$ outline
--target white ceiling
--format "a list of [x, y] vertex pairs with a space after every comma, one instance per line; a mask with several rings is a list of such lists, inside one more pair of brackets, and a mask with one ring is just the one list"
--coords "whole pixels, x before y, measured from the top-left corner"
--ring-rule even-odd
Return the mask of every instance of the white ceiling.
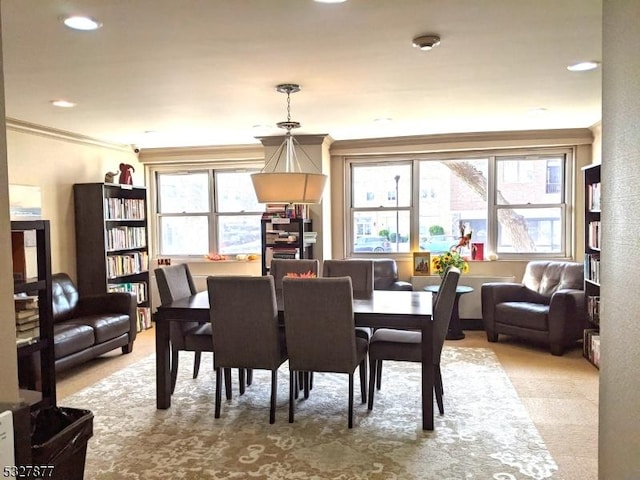
[[[565, 66], [581, 60], [601, 60], [602, 0], [351, 0], [341, 4], [322, 4], [307, 0], [2, 0], [2, 28], [6, 106], [6, 117], [123, 144], [153, 147], [258, 143], [255, 136], [283, 134], [274, 124], [286, 119], [286, 96], [273, 89], [279, 83], [300, 83], [302, 91], [291, 96], [291, 118], [303, 124], [295, 133], [328, 134], [336, 140], [406, 135], [507, 130], [590, 127], [601, 119], [601, 72], [573, 73]], [[84, 14], [98, 19], [104, 26], [95, 32], [77, 32], [64, 27], [59, 18], [67, 14]], [[412, 37], [425, 33], [438, 33], [443, 41], [436, 49], [425, 53], [411, 46]], [[49, 102], [60, 97], [78, 103], [73, 109], [54, 108]], [[532, 108], [547, 108], [545, 114], [530, 114]], [[386, 116], [393, 119], [389, 124], [373, 121]], [[253, 125], [271, 125], [257, 130]]]

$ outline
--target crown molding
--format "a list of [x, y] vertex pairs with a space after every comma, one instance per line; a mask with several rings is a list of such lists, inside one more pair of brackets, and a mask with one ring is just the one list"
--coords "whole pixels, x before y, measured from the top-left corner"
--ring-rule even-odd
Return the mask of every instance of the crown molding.
[[11, 131], [50, 138], [57, 140], [110, 149], [131, 153], [133, 153], [132, 147], [129, 145], [115, 143], [75, 133], [41, 125], [11, 118], [6, 118], [6, 128]]
[[182, 162], [191, 162], [195, 163], [207, 161], [208, 162], [219, 160], [230, 161], [264, 161], [264, 147], [260, 144], [243, 145], [207, 146], [183, 147], [151, 148], [141, 148], [138, 158], [142, 164], [153, 164]]
[[331, 146], [331, 155], [341, 155], [357, 153], [387, 153], [391, 150], [398, 153], [422, 153], [426, 151], [435, 151], [472, 150], [486, 148], [504, 148], [538, 146], [559, 146], [592, 144], [594, 139], [593, 131], [588, 128], [537, 130], [486, 132], [458, 133], [378, 138], [350, 140], [336, 140]]

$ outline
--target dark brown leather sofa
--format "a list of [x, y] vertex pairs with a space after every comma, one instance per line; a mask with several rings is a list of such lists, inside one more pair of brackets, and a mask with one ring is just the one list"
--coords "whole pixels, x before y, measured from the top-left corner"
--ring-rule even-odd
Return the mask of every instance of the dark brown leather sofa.
[[136, 303], [135, 297], [129, 293], [115, 292], [80, 297], [77, 288], [68, 275], [64, 273], [57, 273], [52, 276], [55, 366], [57, 372], [85, 362], [121, 346], [123, 353], [131, 353], [137, 330]]
[[532, 261], [527, 264], [522, 283], [487, 283], [482, 286], [481, 293], [483, 323], [489, 342], [497, 342], [499, 334], [505, 334], [548, 344], [553, 355], [562, 355], [565, 349], [583, 338], [583, 330], [587, 325], [583, 282], [584, 268], [582, 263], [556, 261]]

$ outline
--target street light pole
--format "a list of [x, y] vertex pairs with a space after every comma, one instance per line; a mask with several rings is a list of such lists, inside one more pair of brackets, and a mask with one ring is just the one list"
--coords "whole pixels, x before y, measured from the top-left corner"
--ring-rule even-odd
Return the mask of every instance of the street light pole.
[[393, 178], [395, 179], [396, 187], [396, 253], [400, 252], [399, 251], [399, 183], [400, 175], [397, 175]]

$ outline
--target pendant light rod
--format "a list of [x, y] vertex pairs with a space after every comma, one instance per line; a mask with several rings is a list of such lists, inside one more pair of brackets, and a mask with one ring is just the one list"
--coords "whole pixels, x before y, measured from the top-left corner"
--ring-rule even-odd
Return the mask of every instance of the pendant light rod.
[[287, 94], [287, 120], [276, 123], [277, 127], [281, 128], [286, 130], [284, 141], [269, 158], [260, 172], [265, 172], [275, 159], [276, 161], [271, 170], [275, 171], [281, 159], [283, 152], [285, 156], [285, 172], [300, 172], [302, 169], [298, 159], [296, 149], [300, 150], [311, 164], [320, 172], [320, 169], [314, 160], [309, 156], [305, 150], [295, 138], [291, 132], [292, 129], [301, 128], [301, 123], [291, 120], [291, 102], [290, 95], [301, 90], [301, 85], [290, 83], [276, 85], [276, 92]]
[[[318, 166], [302, 147], [292, 134], [292, 130], [301, 127], [300, 123], [291, 120], [291, 107], [290, 94], [300, 91], [300, 85], [288, 83], [276, 85], [276, 91], [287, 94], [287, 121], [276, 123], [278, 127], [286, 130], [283, 141], [269, 158], [260, 172], [251, 175], [252, 182], [255, 190], [257, 198], [260, 203], [283, 203], [292, 204], [296, 203], [307, 204], [320, 203], [328, 176], [321, 173], [309, 173], [303, 172], [298, 159], [296, 149], [301, 150], [311, 164], [319, 171]], [[285, 171], [278, 171], [277, 169], [284, 152], [285, 158]], [[264, 171], [272, 165], [275, 158], [275, 162], [269, 172]]]

